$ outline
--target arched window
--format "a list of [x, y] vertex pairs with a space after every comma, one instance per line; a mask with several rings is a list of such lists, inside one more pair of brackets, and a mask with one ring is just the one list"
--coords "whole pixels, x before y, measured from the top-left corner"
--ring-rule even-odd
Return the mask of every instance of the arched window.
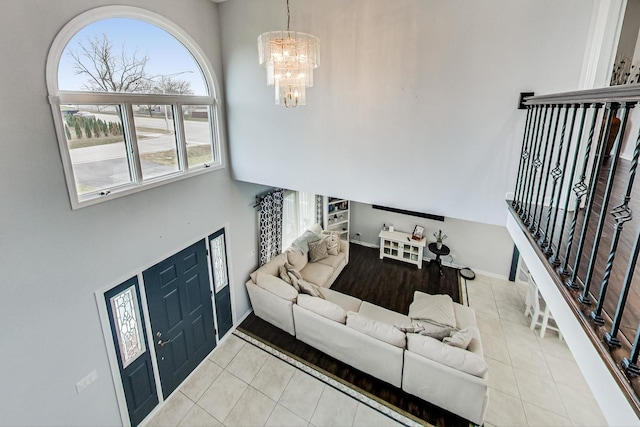
[[163, 17], [142, 9], [125, 6], [107, 6], [88, 11], [71, 20], [58, 34], [49, 53], [47, 64], [47, 84], [72, 206], [74, 209], [223, 167], [219, 123], [219, 105], [216, 82], [207, 59], [197, 45], [185, 32]]

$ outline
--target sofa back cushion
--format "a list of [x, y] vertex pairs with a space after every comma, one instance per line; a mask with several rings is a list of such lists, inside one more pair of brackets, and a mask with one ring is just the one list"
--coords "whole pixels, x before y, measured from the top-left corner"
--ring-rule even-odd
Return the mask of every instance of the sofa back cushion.
[[487, 370], [487, 365], [482, 356], [467, 350], [447, 345], [433, 338], [415, 334], [407, 334], [407, 351], [415, 353], [434, 361], [466, 373], [479, 377], [483, 377]]
[[351, 328], [377, 339], [400, 348], [405, 348], [406, 344], [406, 334], [393, 326], [358, 314], [358, 313], [349, 311], [347, 315], [346, 325]]
[[297, 303], [299, 306], [331, 320], [345, 324], [347, 313], [338, 305], [324, 299], [319, 298], [304, 294], [298, 294]]
[[262, 288], [280, 297], [289, 301], [296, 302], [298, 295], [298, 291], [278, 277], [259, 271], [257, 274], [257, 285]]
[[307, 265], [308, 261], [308, 256], [295, 248], [291, 247], [286, 249], [284, 253], [288, 262], [292, 265], [295, 270], [300, 271]]
[[269, 274], [273, 276], [279, 276], [279, 267], [284, 265], [287, 260], [286, 255], [280, 254], [275, 257], [252, 273], [249, 275], [252, 281], [257, 284], [257, 272], [263, 272]]

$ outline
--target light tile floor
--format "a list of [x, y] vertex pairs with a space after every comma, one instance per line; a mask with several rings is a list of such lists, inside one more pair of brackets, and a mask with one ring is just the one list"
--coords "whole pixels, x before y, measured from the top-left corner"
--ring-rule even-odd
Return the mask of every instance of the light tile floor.
[[[169, 399], [149, 421], [148, 426], [396, 426], [397, 422], [237, 337], [231, 334]], [[489, 372], [490, 397], [485, 426], [604, 426], [606, 422], [565, 342], [559, 340], [556, 332], [548, 331], [544, 339], [529, 329], [529, 322], [523, 313], [527, 286], [484, 276], [468, 282], [469, 303], [475, 310]]]
[[608, 425], [565, 341], [559, 340], [556, 332], [547, 330], [544, 339], [539, 338], [539, 328], [534, 331], [529, 330], [530, 319], [523, 316], [527, 285], [479, 275], [475, 280], [467, 282], [470, 306], [475, 309], [479, 328], [481, 332], [485, 358], [489, 366], [489, 378], [490, 394], [485, 426], [603, 426]]
[[373, 426], [401, 426], [397, 422], [364, 404], [235, 336], [230, 334], [223, 342], [196, 370], [178, 390], [162, 405], [157, 413], [148, 421], [147, 426], [303, 426], [352, 426], [356, 427]]

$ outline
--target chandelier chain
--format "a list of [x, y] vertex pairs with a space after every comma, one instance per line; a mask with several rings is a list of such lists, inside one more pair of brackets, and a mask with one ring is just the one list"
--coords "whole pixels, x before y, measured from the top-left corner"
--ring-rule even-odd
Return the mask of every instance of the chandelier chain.
[[286, 1], [287, 7], [287, 31], [290, 31], [290, 9], [289, 0]]

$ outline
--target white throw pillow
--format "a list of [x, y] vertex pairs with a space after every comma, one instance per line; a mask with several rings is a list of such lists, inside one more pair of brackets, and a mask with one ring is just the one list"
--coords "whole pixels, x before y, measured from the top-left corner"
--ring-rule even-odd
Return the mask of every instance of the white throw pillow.
[[322, 231], [321, 235], [327, 236], [325, 240], [327, 245], [328, 255], [338, 255], [340, 248], [340, 234], [336, 231]]
[[362, 316], [357, 313], [351, 311], [347, 313], [347, 318], [346, 325], [358, 331], [384, 342], [404, 349], [406, 345], [406, 334], [393, 326], [379, 321]]
[[284, 299], [295, 302], [298, 296], [298, 292], [290, 285], [285, 282], [281, 279], [272, 275], [259, 271], [257, 274], [257, 285], [262, 288]]
[[482, 356], [467, 350], [447, 345], [433, 338], [416, 334], [407, 334], [407, 350], [415, 353], [434, 361], [475, 376], [482, 377], [488, 369], [487, 365]]
[[322, 230], [322, 226], [318, 223], [314, 224], [306, 229], [316, 234], [321, 234]]
[[324, 299], [318, 298], [304, 294], [299, 294], [297, 300], [297, 304], [302, 307], [328, 319], [345, 324], [347, 313], [338, 305]]
[[445, 294], [432, 295], [426, 294], [416, 294], [416, 299], [410, 304], [408, 316], [413, 320], [420, 320], [429, 322], [441, 326], [456, 327], [456, 322], [455, 313], [452, 300], [450, 296]]

